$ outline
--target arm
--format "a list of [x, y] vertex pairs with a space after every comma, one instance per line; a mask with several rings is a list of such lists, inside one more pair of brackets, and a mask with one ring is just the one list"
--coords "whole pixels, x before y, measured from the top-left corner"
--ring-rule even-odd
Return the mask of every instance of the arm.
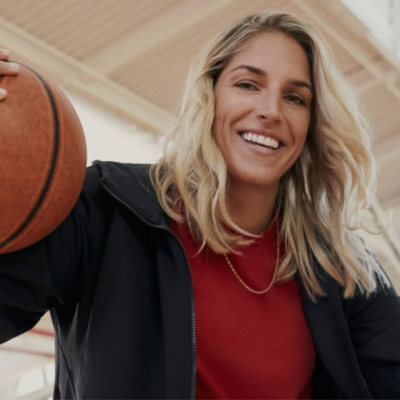
[[40, 242], [21, 250], [11, 253], [0, 255], [0, 344], [32, 328], [46, 311], [53, 307], [67, 306], [79, 302], [80, 298], [80, 279], [85, 272], [89, 270], [93, 273], [93, 266], [102, 253], [104, 245], [112, 207], [110, 205], [111, 197], [107, 195], [98, 182], [101, 176], [98, 166], [88, 168], [84, 187], [77, 203], [67, 219], [54, 231]]

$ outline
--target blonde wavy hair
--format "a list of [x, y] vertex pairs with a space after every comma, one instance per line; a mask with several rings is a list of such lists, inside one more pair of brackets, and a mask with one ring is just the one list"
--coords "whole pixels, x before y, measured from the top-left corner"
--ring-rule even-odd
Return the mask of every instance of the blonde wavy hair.
[[219, 254], [235, 251], [235, 246], [248, 244], [255, 236], [237, 226], [228, 213], [226, 203], [226, 192], [229, 182], [226, 165], [212, 133], [212, 126], [215, 113], [214, 85], [224, 67], [251, 39], [260, 34], [280, 32], [294, 39], [304, 49], [309, 61], [314, 92], [310, 126], [305, 145], [299, 158], [281, 179], [276, 205], [281, 224], [278, 238], [286, 245], [286, 255], [277, 272], [278, 281], [283, 282], [298, 274], [311, 298], [324, 295], [314, 266], [313, 257], [321, 266], [343, 289], [345, 298], [353, 296], [356, 290], [368, 294], [376, 290], [377, 278], [388, 284], [388, 280], [373, 256], [368, 252], [355, 232], [362, 224], [362, 213], [369, 208], [375, 185], [375, 170], [371, 147], [371, 131], [361, 113], [354, 93], [335, 66], [327, 45], [311, 26], [290, 13], [273, 10], [249, 16], [231, 25], [215, 37], [199, 54], [190, 68], [179, 117], [176, 124], [167, 135], [164, 144], [164, 157], [150, 169], [150, 175], [162, 208], [174, 220], [187, 223], [194, 237], [199, 240], [199, 250], [207, 245]]

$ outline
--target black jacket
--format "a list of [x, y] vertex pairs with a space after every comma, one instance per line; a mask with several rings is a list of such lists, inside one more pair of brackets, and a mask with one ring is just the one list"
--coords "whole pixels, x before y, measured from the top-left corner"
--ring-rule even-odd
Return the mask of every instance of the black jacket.
[[[57, 374], [54, 398], [116, 399], [153, 398], [194, 398], [196, 385], [196, 344], [194, 296], [189, 265], [182, 245], [169, 228], [169, 222], [159, 205], [148, 181], [147, 166], [99, 162], [88, 169], [84, 189], [74, 209], [60, 227], [39, 243], [14, 253], [0, 255], [0, 342], [6, 341], [32, 328], [46, 311], [50, 309], [55, 327]], [[300, 283], [304, 311], [318, 354], [313, 379], [313, 398], [400, 398], [400, 301], [393, 290], [381, 290], [368, 298], [360, 295], [344, 301], [337, 286], [329, 276], [320, 272], [321, 281], [328, 296], [313, 304]]]

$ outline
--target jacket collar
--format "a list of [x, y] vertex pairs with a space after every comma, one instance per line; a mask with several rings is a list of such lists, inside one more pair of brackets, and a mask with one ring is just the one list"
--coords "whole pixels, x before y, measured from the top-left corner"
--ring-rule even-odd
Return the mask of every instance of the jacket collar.
[[160, 206], [154, 189], [149, 178], [149, 164], [129, 164], [114, 162], [105, 162], [96, 160], [92, 163], [97, 164], [100, 168], [102, 173], [102, 177], [99, 182], [120, 201], [130, 208], [148, 223], [169, 228], [169, 220]]

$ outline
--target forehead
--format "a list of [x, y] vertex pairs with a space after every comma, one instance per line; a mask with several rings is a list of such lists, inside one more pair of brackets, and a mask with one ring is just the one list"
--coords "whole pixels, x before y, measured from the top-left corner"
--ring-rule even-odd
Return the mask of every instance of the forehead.
[[225, 68], [223, 72], [228, 73], [237, 66], [242, 65], [249, 65], [263, 70], [267, 72], [279, 72], [284, 75], [290, 75], [290, 78], [311, 80], [309, 64], [307, 56], [303, 48], [292, 38], [280, 32], [276, 33], [262, 33], [249, 40], [249, 42], [238, 52], [233, 56]]

